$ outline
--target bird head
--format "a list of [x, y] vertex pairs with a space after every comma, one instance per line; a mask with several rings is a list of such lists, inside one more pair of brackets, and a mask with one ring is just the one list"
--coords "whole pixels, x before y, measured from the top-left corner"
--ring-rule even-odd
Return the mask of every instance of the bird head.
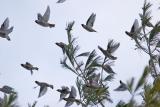
[[49, 85], [49, 87], [53, 89], [54, 88], [53, 85]]

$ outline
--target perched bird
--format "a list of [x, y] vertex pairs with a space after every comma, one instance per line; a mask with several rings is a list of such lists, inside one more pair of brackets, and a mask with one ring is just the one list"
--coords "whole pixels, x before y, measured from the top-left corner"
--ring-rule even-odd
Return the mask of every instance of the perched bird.
[[55, 3], [63, 3], [67, 0], [59, 0]]
[[139, 28], [139, 24], [137, 19], [136, 18], [131, 28], [130, 32], [126, 31], [125, 32], [127, 35], [133, 39], [135, 39], [137, 37], [137, 33], [142, 29]]
[[2, 25], [1, 24], [0, 33], [0, 37], [5, 38], [9, 41], [11, 40], [9, 36], [8, 36], [13, 30], [13, 26], [9, 28], [9, 18], [6, 18]]
[[4, 86], [1, 88], [0, 87], [0, 91], [6, 94], [16, 94], [16, 93], [12, 87], [6, 85]]
[[77, 98], [76, 100], [77, 93], [76, 90], [74, 86], [72, 86], [71, 89], [71, 91], [68, 98], [63, 98], [63, 100], [67, 101], [65, 105], [65, 107], [68, 107], [71, 106], [75, 101], [79, 106], [80, 102]]
[[69, 88], [65, 86], [62, 86], [61, 89], [57, 89], [58, 92], [60, 92], [60, 102], [64, 97], [65, 99], [66, 95], [70, 93]]
[[32, 76], [33, 73], [33, 70], [38, 70], [39, 68], [38, 67], [34, 67], [33, 65], [28, 62], [24, 63], [26, 64], [21, 64], [21, 66], [28, 70], [30, 70]]
[[39, 87], [40, 85], [40, 89], [39, 93], [38, 98], [42, 96], [47, 92], [47, 88], [50, 87], [52, 89], [53, 89], [53, 85], [51, 85], [47, 83], [43, 82], [35, 81], [35, 82]]
[[120, 79], [120, 86], [113, 90], [116, 91], [126, 91], [128, 89], [125, 83], [123, 83]]
[[39, 13], [37, 15], [38, 20], [35, 20], [36, 23], [44, 27], [51, 27], [49, 28], [55, 27], [55, 24], [52, 24], [48, 22], [50, 17], [50, 8], [48, 5], [47, 8], [43, 16]]
[[95, 23], [96, 14], [92, 13], [88, 19], [86, 23], [86, 26], [85, 24], [81, 24], [83, 28], [90, 32], [97, 32], [97, 31], [93, 29], [94, 21]]

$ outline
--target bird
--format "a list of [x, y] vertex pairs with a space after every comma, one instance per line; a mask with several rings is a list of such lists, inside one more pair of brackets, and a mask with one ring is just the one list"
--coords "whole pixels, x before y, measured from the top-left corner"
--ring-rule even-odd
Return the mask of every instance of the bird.
[[86, 23], [87, 24], [81, 24], [83, 28], [90, 32], [97, 32], [97, 31], [93, 29], [94, 21], [95, 23], [96, 14], [92, 13], [88, 19]]
[[135, 39], [137, 37], [137, 33], [142, 29], [139, 28], [139, 24], [137, 19], [136, 18], [131, 28], [130, 32], [126, 31], [125, 32], [127, 35], [133, 39]]
[[38, 98], [42, 96], [47, 92], [47, 88], [50, 87], [52, 90], [54, 88], [53, 85], [51, 85], [47, 83], [43, 82], [35, 81], [35, 82], [39, 87], [40, 85], [40, 89], [39, 93]]
[[119, 86], [115, 89], [113, 90], [116, 91], [126, 91], [128, 89], [126, 84], [124, 83], [120, 80], [120, 86]]
[[67, 0], [59, 0], [55, 3], [63, 3]]
[[76, 100], [77, 92], [74, 86], [72, 86], [71, 89], [70, 93], [68, 98], [63, 98], [63, 100], [67, 101], [65, 105], [65, 107], [68, 107], [71, 106], [75, 101], [79, 106], [80, 102], [77, 98]]
[[61, 42], [56, 42], [55, 44], [61, 48], [62, 48], [63, 54], [65, 54], [66, 49], [67, 45], [65, 43]]
[[11, 41], [10, 37], [9, 36], [9, 35], [13, 30], [14, 27], [13, 26], [9, 28], [9, 18], [7, 17], [4, 21], [2, 25], [1, 24], [0, 33], [0, 37], [5, 38], [9, 41]]
[[55, 27], [55, 24], [52, 24], [48, 22], [50, 17], [50, 8], [48, 5], [47, 8], [43, 16], [39, 13], [37, 14], [37, 18], [39, 19], [35, 20], [36, 23], [44, 27], [51, 27], [49, 28]]
[[16, 94], [16, 93], [12, 87], [5, 85], [1, 88], [0, 87], [0, 91], [6, 94]]
[[98, 48], [104, 55], [104, 56], [109, 58], [113, 60], [116, 60], [118, 58], [116, 57], [112, 55], [110, 55], [112, 54], [107, 51], [109, 50], [104, 50], [102, 47], [98, 46]]
[[30, 70], [32, 76], [33, 73], [33, 70], [38, 70], [39, 68], [38, 67], [34, 67], [33, 65], [28, 62], [24, 63], [26, 64], [21, 64], [21, 66], [28, 70]]
[[66, 86], [62, 86], [61, 89], [57, 89], [58, 92], [60, 92], [60, 101], [67, 96], [67, 94], [71, 93], [70, 92], [68, 87]]

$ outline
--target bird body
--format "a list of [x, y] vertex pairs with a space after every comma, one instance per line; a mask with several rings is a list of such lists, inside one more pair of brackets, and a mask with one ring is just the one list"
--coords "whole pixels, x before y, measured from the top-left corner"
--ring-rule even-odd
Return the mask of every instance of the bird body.
[[55, 3], [63, 3], [67, 0], [59, 0]]
[[1, 88], [0, 89], [1, 92], [8, 94], [16, 94], [16, 93], [12, 87], [6, 85]]
[[55, 27], [55, 24], [52, 24], [48, 22], [50, 17], [50, 8], [48, 5], [47, 8], [43, 16], [39, 13], [37, 14], [37, 18], [39, 19], [35, 20], [36, 23], [44, 27], [51, 27], [49, 28]]
[[67, 101], [65, 105], [65, 107], [68, 107], [71, 106], [75, 101], [79, 106], [80, 102], [77, 98], [76, 100], [77, 92], [74, 86], [72, 86], [71, 89], [70, 93], [68, 98], [63, 98], [63, 100]]
[[87, 24], [81, 24], [83, 28], [90, 32], [97, 32], [97, 31], [93, 29], [94, 21], [95, 23], [96, 14], [92, 13], [88, 19], [86, 23]]
[[33, 74], [33, 70], [38, 70], [39, 68], [38, 67], [34, 67], [33, 65], [28, 62], [24, 63], [26, 64], [22, 64], [20, 65], [26, 69], [31, 71], [31, 76]]
[[64, 97], [65, 99], [66, 95], [70, 93], [69, 88], [65, 86], [62, 86], [61, 89], [57, 89], [58, 92], [60, 92], [60, 102]]
[[48, 83], [36, 81], [35, 82], [39, 87], [40, 85], [40, 89], [38, 97], [40, 97], [44, 95], [47, 91], [48, 86], [49, 87], [52, 89], [53, 89], [53, 85], [48, 84]]
[[5, 38], [9, 41], [11, 40], [9, 36], [8, 35], [12, 32], [14, 27], [13, 26], [9, 28], [9, 18], [6, 18], [2, 25], [1, 24], [0, 31], [0, 37]]

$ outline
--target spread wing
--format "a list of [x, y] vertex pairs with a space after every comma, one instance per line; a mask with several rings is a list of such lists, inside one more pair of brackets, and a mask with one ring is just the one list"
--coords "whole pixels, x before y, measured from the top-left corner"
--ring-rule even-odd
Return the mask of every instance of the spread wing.
[[47, 8], [43, 16], [43, 20], [46, 22], [48, 22], [50, 15], [50, 7], [48, 5]]
[[92, 27], [93, 27], [96, 16], [96, 14], [92, 13], [88, 19], [86, 23], [87, 26]]
[[139, 28], [139, 24], [137, 19], [135, 19], [134, 24], [132, 26], [130, 33], [135, 33]]
[[40, 20], [44, 19], [43, 18], [41, 14], [39, 12], [37, 15], [37, 19]]
[[46, 86], [42, 86], [41, 85], [40, 90], [38, 97], [40, 97], [44, 95], [47, 91], [47, 87]]
[[4, 30], [6, 30], [9, 26], [9, 18], [6, 18], [2, 25], [1, 24], [1, 29]]
[[71, 91], [69, 97], [70, 98], [74, 98], [78, 95], [77, 94], [76, 90], [74, 86], [71, 87]]
[[66, 1], [67, 0], [59, 0], [55, 3], [62, 3]]
[[65, 107], [68, 107], [72, 105], [74, 103], [71, 101], [67, 101], [65, 105]]

